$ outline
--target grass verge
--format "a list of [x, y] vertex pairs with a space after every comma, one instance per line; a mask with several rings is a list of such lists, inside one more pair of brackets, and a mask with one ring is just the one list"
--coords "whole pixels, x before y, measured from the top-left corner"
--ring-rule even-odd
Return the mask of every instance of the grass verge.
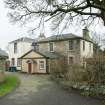
[[5, 95], [11, 91], [13, 90], [13, 89], [17, 84], [18, 80], [16, 76], [10, 75], [6, 75], [5, 77], [5, 81], [4, 82], [0, 84], [0, 97]]

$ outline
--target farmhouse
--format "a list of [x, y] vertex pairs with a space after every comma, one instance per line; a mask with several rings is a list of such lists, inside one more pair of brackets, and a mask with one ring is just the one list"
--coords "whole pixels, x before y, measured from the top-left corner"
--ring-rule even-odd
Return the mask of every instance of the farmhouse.
[[83, 37], [80, 37], [73, 34], [71, 34], [55, 35], [45, 38], [42, 39], [32, 43], [33, 49], [32, 49], [19, 58], [21, 59], [21, 68], [22, 72], [35, 73], [50, 73], [50, 66], [52, 60], [61, 58], [65, 57], [68, 64], [69, 65], [74, 64], [85, 65], [84, 58], [91, 58], [93, 55], [93, 43], [89, 35], [89, 32], [87, 28], [84, 29], [83, 30]]
[[52, 60], [54, 60], [62, 58], [66, 58], [66, 59], [68, 65], [74, 64], [85, 65], [84, 58], [91, 58], [93, 55], [93, 42], [89, 35], [89, 31], [86, 27], [84, 30], [83, 28], [83, 37], [77, 36], [73, 34], [69, 33], [70, 34], [54, 35], [49, 37], [45, 37], [44, 34], [41, 34], [37, 40], [24, 37], [17, 40], [13, 41], [9, 43], [9, 58], [11, 66], [16, 66], [18, 70], [21, 70], [22, 72], [33, 73], [50, 73], [50, 66]]

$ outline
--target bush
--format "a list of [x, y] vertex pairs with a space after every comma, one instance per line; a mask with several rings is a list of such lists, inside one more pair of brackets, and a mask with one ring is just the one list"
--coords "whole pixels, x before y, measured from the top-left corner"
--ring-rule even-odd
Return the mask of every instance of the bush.
[[84, 69], [84, 68], [79, 65], [71, 65], [69, 66], [68, 67], [67, 72], [65, 74], [66, 80], [68, 80], [74, 82], [83, 82], [87, 80], [87, 76], [85, 75], [87, 75]]
[[50, 71], [52, 75], [57, 77], [60, 78], [58, 77], [63, 78], [64, 78], [65, 74], [67, 71], [67, 65], [65, 61], [65, 58], [60, 58], [58, 59], [54, 59], [50, 61], [50, 67], [51, 71]]
[[[105, 56], [101, 55], [97, 55], [92, 58], [85, 59], [86, 65], [86, 66], [84, 69], [82, 66], [78, 65], [68, 65], [66, 61], [67, 61], [66, 59], [62, 58], [63, 59], [52, 60], [51, 63], [51, 72], [55, 77], [59, 78], [63, 78], [64, 82], [66, 83], [68, 80], [69, 82], [69, 84], [68, 85], [74, 88], [76, 88], [84, 91], [83, 92], [82, 94], [91, 95], [105, 94]], [[66, 82], [65, 81], [66, 79]]]
[[99, 85], [103, 84], [101, 85], [105, 84], [105, 57], [102, 55], [96, 55], [98, 56], [94, 56], [94, 58], [92, 58], [86, 59], [87, 64], [86, 69], [88, 76], [88, 82], [90, 85], [93, 84], [101, 84]]
[[79, 65], [68, 65], [67, 60], [66, 58], [62, 58], [58, 59], [54, 60], [56, 59], [54, 59], [50, 61], [51, 74], [56, 77], [58, 78], [62, 78], [66, 80], [68, 80], [74, 82], [79, 82], [87, 80], [87, 76], [85, 75], [87, 75], [83, 67]]

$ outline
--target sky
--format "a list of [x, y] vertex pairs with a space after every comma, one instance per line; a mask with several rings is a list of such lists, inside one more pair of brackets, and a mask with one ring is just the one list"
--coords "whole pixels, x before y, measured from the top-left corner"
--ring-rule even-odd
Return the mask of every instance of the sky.
[[5, 51], [8, 44], [8, 42], [9, 42], [18, 38], [22, 36], [25, 36], [26, 32], [24, 31], [23, 30], [21, 27], [14, 25], [9, 22], [9, 18], [7, 17], [8, 9], [5, 8], [3, 0], [0, 0], [0, 48], [5, 49]]
[[[36, 34], [32, 35], [31, 36], [28, 32], [28, 28], [24, 27], [21, 26], [16, 24], [16, 25], [13, 24], [9, 22], [9, 18], [7, 16], [8, 10], [9, 9], [5, 8], [4, 2], [3, 1], [5, 0], [0, 0], [0, 48], [4, 50], [7, 50], [8, 42], [15, 40], [18, 38], [19, 38], [24, 36], [34, 38], [41, 32], [36, 32]], [[73, 33], [77, 35], [82, 35], [82, 28], [84, 27], [80, 27], [72, 26], [67, 30], [62, 33]], [[91, 27], [93, 26], [90, 27], [90, 31], [95, 31], [100, 34], [103, 35], [101, 34], [105, 34], [105, 27], [101, 24], [99, 25], [98, 25], [94, 27], [95, 26]], [[50, 29], [50, 25], [47, 24], [47, 27], [45, 29], [45, 35], [48, 36], [52, 35], [52, 33]]]

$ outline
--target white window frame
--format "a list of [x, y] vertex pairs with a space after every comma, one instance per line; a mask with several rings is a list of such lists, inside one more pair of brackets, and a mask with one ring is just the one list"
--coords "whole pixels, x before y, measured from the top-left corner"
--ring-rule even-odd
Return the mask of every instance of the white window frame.
[[[68, 43], [68, 47], [69, 51], [75, 50], [74, 49], [74, 40], [69, 40]], [[72, 49], [70, 49], [70, 41], [72, 41]]]
[[[45, 61], [43, 60], [39, 60], [39, 68], [40, 70], [44, 70], [45, 68]], [[43, 62], [43, 67], [41, 67], [41, 62]]]
[[18, 58], [17, 61], [17, 66], [21, 66], [22, 60]]
[[[49, 51], [51, 52], [54, 52], [54, 46], [54, 42], [49, 42]], [[53, 50], [51, 51], [50, 48], [50, 43], [52, 43], [53, 45]]]
[[92, 46], [90, 42], [89, 44], [89, 51], [91, 51], [91, 46]]

